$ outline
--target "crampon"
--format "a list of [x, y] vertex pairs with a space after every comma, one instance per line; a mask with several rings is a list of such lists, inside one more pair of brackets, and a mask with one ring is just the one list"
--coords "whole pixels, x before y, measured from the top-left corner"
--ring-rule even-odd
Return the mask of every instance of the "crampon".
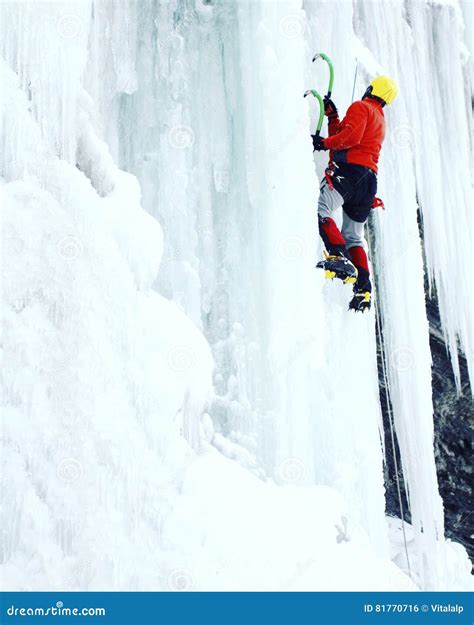
[[370, 310], [371, 304], [371, 291], [355, 291], [354, 295], [349, 304], [348, 310], [351, 310], [355, 312], [364, 312]]
[[326, 256], [325, 260], [318, 262], [316, 267], [324, 270], [327, 279], [332, 279], [337, 278], [346, 283], [354, 284], [356, 282], [358, 273], [356, 268], [345, 256], [327, 255]]

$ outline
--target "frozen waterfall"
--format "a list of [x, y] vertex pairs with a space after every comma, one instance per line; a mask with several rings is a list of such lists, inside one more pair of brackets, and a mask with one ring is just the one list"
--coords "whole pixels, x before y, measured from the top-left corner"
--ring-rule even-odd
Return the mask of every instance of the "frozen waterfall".
[[[470, 565], [463, 547], [444, 539], [443, 514], [434, 461], [429, 330], [425, 306], [425, 265], [430, 289], [437, 294], [446, 342], [459, 383], [458, 348], [472, 361], [472, 293], [465, 293], [463, 254], [472, 251], [469, 69], [461, 6], [455, 1], [384, 0], [380, 2], [308, 0], [236, 2], [216, 0], [85, 0], [57, 2], [5, 2], [1, 3], [2, 164], [5, 372], [3, 524], [8, 535], [2, 550], [3, 584], [9, 589], [200, 589], [343, 590], [468, 589]], [[309, 135], [316, 111], [302, 95], [307, 88], [325, 89], [326, 68], [310, 62], [319, 50], [329, 53], [337, 67], [334, 98], [342, 112], [350, 104], [356, 66], [356, 99], [374, 74], [385, 71], [399, 80], [401, 95], [387, 113], [388, 134], [382, 154], [379, 192], [388, 208], [373, 215], [373, 258], [393, 414], [412, 517], [411, 578], [391, 562], [384, 496], [382, 430], [376, 351], [375, 311], [363, 317], [347, 314], [347, 286], [327, 282], [313, 267], [322, 250], [317, 234], [316, 203], [327, 154], [313, 156]]]

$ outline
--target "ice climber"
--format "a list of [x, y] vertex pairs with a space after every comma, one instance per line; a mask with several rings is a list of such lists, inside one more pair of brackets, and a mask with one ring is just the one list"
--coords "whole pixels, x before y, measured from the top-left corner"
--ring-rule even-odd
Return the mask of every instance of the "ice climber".
[[[391, 103], [397, 95], [397, 84], [388, 76], [379, 76], [370, 83], [361, 100], [352, 103], [341, 122], [336, 107], [331, 98], [325, 97], [325, 114], [328, 118], [328, 138], [323, 138], [318, 135], [312, 135], [314, 151], [330, 150], [330, 161], [321, 184], [318, 205], [319, 231], [327, 251], [326, 259], [316, 265], [324, 269], [328, 278], [336, 277], [353, 284], [353, 297], [349, 305], [349, 310], [364, 311], [370, 308], [372, 288], [364, 237], [364, 227], [374, 203], [377, 185], [378, 160], [385, 133], [384, 106]], [[333, 212], [341, 205], [343, 209], [343, 223], [340, 231], [333, 218]]]

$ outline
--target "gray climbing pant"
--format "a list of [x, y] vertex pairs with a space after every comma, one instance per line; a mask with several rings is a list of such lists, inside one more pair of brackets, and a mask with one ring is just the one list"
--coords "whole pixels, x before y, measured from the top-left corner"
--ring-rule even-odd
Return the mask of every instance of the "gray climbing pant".
[[[343, 205], [344, 201], [343, 197], [335, 188], [331, 188], [326, 179], [327, 178], [323, 178], [320, 189], [320, 194], [318, 202], [318, 214], [321, 219], [332, 217], [335, 210]], [[346, 243], [346, 249], [357, 246], [366, 247], [364, 235], [364, 223], [357, 222], [350, 218], [343, 209], [343, 221], [341, 231]]]

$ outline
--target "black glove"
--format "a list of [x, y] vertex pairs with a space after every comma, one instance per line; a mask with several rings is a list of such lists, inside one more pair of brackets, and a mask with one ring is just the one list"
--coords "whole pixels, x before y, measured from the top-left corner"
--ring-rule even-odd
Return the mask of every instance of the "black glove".
[[336, 106], [332, 100], [333, 99], [329, 98], [326, 94], [326, 96], [324, 96], [324, 104], [325, 108], [324, 112], [326, 116], [330, 118], [333, 117], [338, 117], [338, 111]]
[[324, 146], [324, 138], [318, 135], [311, 135], [313, 142], [313, 150], [316, 151], [321, 151], [329, 149]]

